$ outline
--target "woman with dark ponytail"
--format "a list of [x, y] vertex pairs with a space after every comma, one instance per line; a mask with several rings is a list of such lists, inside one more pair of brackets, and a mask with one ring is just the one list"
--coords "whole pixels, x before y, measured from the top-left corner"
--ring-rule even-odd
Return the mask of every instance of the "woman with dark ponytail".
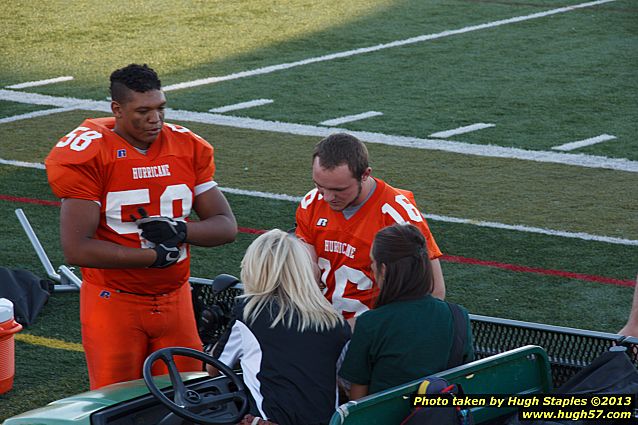
[[[410, 224], [398, 224], [381, 229], [375, 237], [371, 251], [372, 269], [380, 289], [375, 309], [364, 313], [357, 319], [354, 333], [339, 375], [351, 383], [350, 396], [352, 400], [426, 376], [469, 361], [473, 360], [471, 332], [467, 311], [461, 307], [449, 304], [431, 296], [433, 285], [432, 270], [423, 235], [416, 227]], [[453, 310], [458, 310], [464, 335], [458, 340], [463, 342], [463, 346], [453, 345], [455, 337], [455, 320]]]

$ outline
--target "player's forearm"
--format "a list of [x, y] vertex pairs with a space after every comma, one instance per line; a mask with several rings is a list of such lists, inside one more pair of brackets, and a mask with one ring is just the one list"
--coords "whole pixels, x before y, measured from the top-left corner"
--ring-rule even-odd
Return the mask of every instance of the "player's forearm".
[[61, 243], [66, 262], [82, 267], [105, 268], [123, 268], [146, 267], [154, 263], [156, 256], [155, 250], [150, 249], [132, 248], [101, 240], [93, 239], [100, 220], [100, 208], [97, 202], [87, 200], [70, 198], [63, 200], [60, 213], [60, 235]]
[[622, 335], [638, 337], [638, 275], [636, 278], [636, 285], [634, 290], [634, 294], [630, 314], [628, 320], [626, 324], [618, 333]]
[[432, 296], [439, 299], [444, 300], [446, 295], [446, 291], [445, 282], [443, 276], [442, 270], [439, 259], [431, 260], [433, 276], [433, 285]]
[[369, 389], [368, 385], [364, 385], [352, 383], [351, 386], [350, 390], [349, 395], [350, 400], [357, 400], [369, 394]]
[[234, 241], [237, 233], [237, 224], [231, 208], [221, 191], [215, 187], [198, 195], [195, 199], [193, 207], [201, 221], [189, 222], [187, 226], [187, 242], [199, 246], [216, 246], [232, 242]]
[[87, 238], [82, 238], [86, 240], [66, 241], [62, 241], [63, 252], [67, 263], [81, 267], [100, 268], [140, 268], [147, 267], [154, 263], [156, 256], [154, 249], [144, 249], [127, 247], [110, 242]]
[[200, 221], [196, 221], [188, 222], [187, 227], [187, 242], [194, 245], [211, 247], [226, 244], [234, 241], [237, 233], [237, 224], [233, 215], [227, 215], [219, 214]]

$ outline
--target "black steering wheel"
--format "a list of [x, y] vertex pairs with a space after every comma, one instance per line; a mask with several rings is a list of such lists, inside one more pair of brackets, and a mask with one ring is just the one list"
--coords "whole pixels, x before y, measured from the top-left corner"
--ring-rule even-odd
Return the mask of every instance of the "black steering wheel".
[[[182, 347], [167, 347], [152, 353], [145, 361], [143, 367], [143, 379], [152, 395], [168, 408], [172, 412], [181, 417], [195, 423], [218, 425], [234, 424], [240, 421], [249, 410], [249, 398], [243, 381], [227, 366], [218, 360], [200, 351]], [[225, 391], [218, 395], [213, 394], [208, 391], [204, 394], [186, 387], [178, 371], [173, 358], [176, 355], [193, 358], [200, 360], [205, 364], [210, 364], [222, 372], [236, 386], [237, 390], [232, 392], [226, 381]], [[163, 361], [167, 366], [174, 393], [174, 401], [167, 397], [158, 387], [152, 378], [151, 367], [158, 360]], [[205, 410], [226, 405], [228, 412], [222, 415], [214, 415], [217, 417], [209, 417], [200, 413]], [[237, 410], [234, 401], [241, 402], [241, 407]]]

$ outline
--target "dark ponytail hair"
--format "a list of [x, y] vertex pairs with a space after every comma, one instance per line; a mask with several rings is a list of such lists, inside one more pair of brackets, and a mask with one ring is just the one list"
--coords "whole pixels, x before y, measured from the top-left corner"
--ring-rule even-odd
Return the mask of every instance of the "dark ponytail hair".
[[385, 272], [382, 277], [383, 281], [378, 299], [376, 303], [376, 308], [393, 302], [417, 299], [431, 293], [433, 288], [433, 277], [431, 265], [427, 251], [425, 238], [418, 228], [410, 224], [396, 224], [384, 228], [377, 233], [373, 242], [372, 255], [377, 265], [379, 274], [381, 271], [381, 264], [385, 265]]

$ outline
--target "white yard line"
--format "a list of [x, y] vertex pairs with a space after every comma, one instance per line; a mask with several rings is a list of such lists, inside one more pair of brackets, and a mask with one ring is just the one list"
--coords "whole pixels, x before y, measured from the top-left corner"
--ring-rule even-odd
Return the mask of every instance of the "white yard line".
[[[487, 157], [525, 160], [546, 163], [553, 163], [591, 168], [609, 169], [637, 173], [638, 169], [638, 162], [622, 158], [612, 158], [598, 156], [547, 151], [526, 150], [518, 148], [475, 144], [446, 140], [421, 138], [360, 131], [347, 131], [352, 135], [368, 143], [372, 143], [421, 149], [432, 150]], [[325, 127], [230, 116], [200, 112], [166, 109], [166, 119], [181, 121], [186, 121], [248, 129], [306, 136], [325, 137], [334, 132], [331, 128]], [[65, 107], [95, 111], [111, 112], [110, 102], [50, 96], [33, 93], [25, 93], [0, 89], [0, 100], [4, 100], [24, 103]]]
[[71, 76], [61, 76], [63, 77], [58, 77], [44, 80], [34, 81], [27, 82], [6, 86], [6, 88], [15, 89], [21, 89], [26, 88], [46, 85], [60, 82], [69, 81], [75, 78]]
[[477, 123], [471, 125], [460, 127], [454, 129], [443, 131], [438, 132], [430, 134], [429, 137], [442, 138], [447, 138], [456, 135], [463, 134], [483, 129], [488, 128], [495, 127], [495, 124], [487, 123]]
[[274, 102], [272, 99], [257, 99], [255, 100], [238, 103], [210, 109], [209, 112], [218, 113], [223, 113], [231, 111], [244, 109], [270, 104]]
[[596, 144], [607, 141], [617, 139], [612, 135], [605, 134], [579, 141], [572, 142], [557, 146], [550, 148], [554, 150], [565, 151], [569, 151], [580, 148]]
[[[638, 240], [634, 240], [614, 237], [595, 235], [582, 232], [572, 232], [556, 230], [520, 225], [513, 225], [495, 222], [484, 221], [431, 214], [425, 214], [426, 219], [434, 221], [472, 225], [483, 227], [524, 232], [592, 241], [623, 245], [638, 246]], [[221, 192], [239, 195], [285, 201], [297, 203], [301, 201], [302, 197], [298, 196], [232, 188], [220, 187]], [[10, 160], [0, 159], [0, 164], [39, 169], [45, 169], [44, 164]]]
[[111, 112], [111, 103], [108, 101], [101, 101], [86, 99], [64, 97], [47, 95], [9, 90], [0, 89], [0, 100], [10, 101], [20, 103], [24, 103], [36, 105], [53, 106], [64, 108], [71, 108], [95, 111]]
[[164, 86], [163, 91], [169, 91], [190, 88], [225, 81], [266, 74], [305, 65], [339, 59], [396, 47], [428, 41], [465, 33], [536, 19], [611, 2], [617, 0], [598, 0], [527, 15], [510, 18], [472, 26], [467, 26], [459, 29], [424, 35], [368, 47], [360, 48], [297, 61], [268, 66], [251, 70], [244, 71], [223, 76], [211, 77]]
[[345, 116], [341, 117], [320, 122], [319, 125], [332, 126], [337, 126], [346, 123], [350, 122], [357, 121], [373, 117], [383, 115], [383, 113], [375, 111], [369, 111], [363, 113], [352, 115]]
[[61, 113], [70, 111], [75, 110], [75, 108], [69, 107], [63, 107], [61, 108], [57, 108], [37, 111], [21, 114], [3, 118], [0, 119], [0, 124], [12, 122], [20, 120], [27, 119]]

